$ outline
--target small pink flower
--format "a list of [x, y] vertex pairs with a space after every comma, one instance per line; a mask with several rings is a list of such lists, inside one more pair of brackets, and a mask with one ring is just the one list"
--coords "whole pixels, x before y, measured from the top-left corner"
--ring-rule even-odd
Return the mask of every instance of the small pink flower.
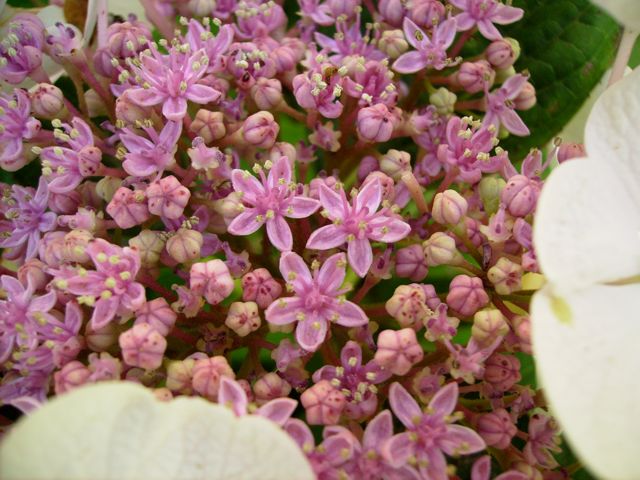
[[178, 315], [171, 309], [165, 298], [160, 297], [147, 302], [140, 307], [136, 313], [136, 324], [142, 323], [146, 323], [150, 325], [162, 335], [164, 336], [168, 335], [174, 325]]
[[235, 332], [238, 336], [243, 337], [256, 330], [260, 327], [261, 321], [258, 309], [258, 305], [254, 302], [233, 302], [230, 306], [225, 322], [226, 326]]
[[146, 177], [155, 174], [161, 175], [163, 171], [175, 163], [175, 153], [182, 129], [182, 123], [167, 121], [159, 135], [153, 127], [142, 127], [150, 139], [145, 138], [128, 129], [123, 130], [119, 137], [128, 152], [122, 165], [128, 174], [138, 177]]
[[524, 13], [522, 9], [506, 5], [497, 0], [449, 0], [452, 5], [462, 11], [454, 17], [457, 23], [457, 29], [460, 31], [466, 31], [471, 29], [476, 25], [482, 35], [489, 40], [497, 40], [503, 37], [493, 24], [495, 23], [503, 25], [513, 23], [521, 19]]
[[422, 348], [417, 340], [415, 330], [408, 328], [398, 330], [384, 330], [379, 334], [377, 342], [377, 350], [375, 354], [374, 359], [378, 364], [396, 375], [404, 375], [408, 373], [412, 366], [416, 364], [422, 360], [424, 355]]
[[163, 358], [167, 345], [167, 341], [157, 330], [147, 323], [138, 323], [129, 330], [122, 333], [119, 338], [119, 344], [122, 351], [123, 359], [127, 365], [143, 368], [146, 370], [152, 370], [158, 368], [162, 364]]
[[258, 148], [271, 148], [275, 142], [280, 128], [278, 124], [271, 113], [267, 111], [260, 111], [248, 117], [244, 122], [241, 129], [242, 137], [248, 144]]
[[191, 266], [190, 273], [190, 287], [193, 292], [206, 298], [207, 302], [212, 305], [216, 305], [229, 296], [233, 290], [234, 286], [234, 282], [227, 267], [223, 261], [218, 259], [214, 259], [206, 262], [196, 263]]
[[306, 412], [307, 423], [314, 425], [332, 425], [337, 424], [346, 403], [346, 399], [340, 391], [333, 387], [329, 381], [322, 380], [308, 389], [301, 395], [300, 400]]
[[393, 69], [400, 73], [407, 74], [417, 72], [425, 68], [430, 67], [440, 71], [448, 65], [447, 56], [447, 50], [453, 42], [456, 32], [456, 20], [452, 18], [445, 20], [433, 28], [433, 32], [431, 38], [411, 20], [405, 16], [403, 23], [403, 28], [407, 42], [417, 50], [405, 53], [396, 60], [393, 65]]
[[356, 127], [360, 138], [369, 142], [385, 142], [390, 139], [398, 121], [394, 111], [389, 109], [384, 103], [379, 103], [373, 106], [363, 108], [358, 111]]
[[172, 175], [155, 181], [149, 185], [145, 193], [148, 200], [148, 204], [149, 212], [155, 215], [160, 215], [170, 219], [176, 219], [182, 216], [184, 209], [188, 202], [191, 195], [189, 189], [182, 185], [175, 176]]
[[511, 443], [511, 441], [517, 432], [517, 428], [508, 412], [503, 408], [499, 408], [492, 412], [480, 415], [477, 421], [478, 425], [477, 430], [480, 435], [489, 446], [493, 446], [500, 449], [506, 449]]
[[486, 93], [486, 112], [483, 124], [486, 126], [493, 125], [497, 130], [502, 125], [509, 132], [517, 136], [526, 136], [530, 134], [529, 129], [515, 111], [515, 100], [520, 94], [527, 82], [528, 77], [522, 74], [518, 74], [511, 77], [498, 89], [490, 93]]

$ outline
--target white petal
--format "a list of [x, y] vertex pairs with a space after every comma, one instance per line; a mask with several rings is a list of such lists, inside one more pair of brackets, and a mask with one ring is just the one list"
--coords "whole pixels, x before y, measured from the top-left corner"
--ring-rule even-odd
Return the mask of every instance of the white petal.
[[582, 461], [600, 477], [610, 480], [637, 480], [640, 476], [640, 463], [638, 459], [638, 447], [640, 443], [640, 384], [637, 380], [640, 364], [637, 346], [640, 330], [638, 314], [640, 307], [640, 284], [621, 286], [596, 286], [563, 298], [553, 297], [549, 287], [535, 295], [532, 304], [532, 336], [538, 376], [553, 412], [560, 423], [568, 440]]
[[598, 283], [625, 279], [640, 273], [640, 216], [631, 198], [623, 187], [618, 176], [606, 163], [590, 159], [573, 159], [564, 163], [554, 170], [543, 187], [537, 208], [533, 234], [536, 253], [542, 272], [555, 287], [564, 291], [581, 288]]
[[8, 479], [84, 479], [88, 478], [121, 479], [160, 478], [164, 479], [199, 478], [217, 480], [242, 478], [275, 480], [287, 478], [314, 479], [313, 473], [303, 454], [293, 440], [274, 423], [257, 416], [236, 417], [229, 409], [198, 398], [180, 398], [166, 403], [158, 401], [148, 389], [131, 382], [104, 382], [78, 389], [54, 399], [33, 414], [20, 420], [0, 445], [0, 477]]
[[[588, 156], [600, 162], [609, 164], [618, 174], [629, 193], [634, 199], [637, 213], [640, 208], [640, 151], [637, 146], [638, 132], [638, 126], [640, 122], [640, 67], [635, 70], [613, 85], [605, 91], [595, 104], [587, 122], [585, 133], [585, 143]], [[636, 6], [640, 8], [640, 2], [633, 0]]]
[[595, 4], [607, 11], [623, 25], [635, 31], [640, 31], [640, 2], [637, 0], [590, 0]]

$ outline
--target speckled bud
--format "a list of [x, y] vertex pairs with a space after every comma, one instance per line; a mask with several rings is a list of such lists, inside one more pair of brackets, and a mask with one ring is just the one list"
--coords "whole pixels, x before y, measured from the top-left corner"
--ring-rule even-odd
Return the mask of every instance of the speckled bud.
[[156, 232], [149, 230], [142, 230], [138, 235], [130, 239], [128, 243], [131, 248], [137, 251], [141, 261], [141, 264], [146, 267], [151, 267], [157, 264], [160, 258], [160, 255], [165, 246], [165, 242], [161, 237], [160, 232]]
[[306, 412], [307, 423], [311, 425], [332, 425], [337, 424], [344, 408], [346, 403], [346, 399], [342, 393], [331, 385], [330, 381], [322, 380], [306, 390], [301, 396], [300, 400]]
[[466, 215], [468, 208], [467, 200], [454, 190], [449, 189], [439, 193], [435, 196], [433, 204], [432, 215], [435, 221], [443, 225], [455, 225]]
[[169, 255], [178, 263], [183, 263], [196, 260], [200, 258], [200, 254], [203, 243], [203, 236], [199, 231], [181, 228], [166, 242], [166, 249]]
[[261, 321], [258, 309], [258, 305], [254, 302], [233, 302], [230, 306], [225, 322], [225, 325], [235, 332], [238, 336], [243, 337], [256, 330], [260, 327]]
[[487, 273], [488, 278], [494, 286], [497, 293], [503, 295], [507, 295], [522, 288], [522, 282], [523, 268], [519, 263], [515, 263], [504, 256], [497, 261], [495, 265], [490, 268]]
[[224, 137], [226, 134], [226, 128], [224, 124], [224, 117], [222, 112], [215, 112], [203, 109], [199, 109], [188, 130], [198, 137], [202, 137], [205, 143], [209, 144]]
[[396, 375], [404, 375], [408, 373], [412, 366], [421, 361], [424, 355], [422, 348], [418, 342], [415, 331], [411, 327], [399, 330], [385, 330], [380, 333], [378, 337], [377, 344], [378, 349], [375, 354], [374, 359], [377, 363]]
[[167, 341], [157, 330], [147, 323], [140, 323], [135, 325], [130, 329], [122, 333], [119, 338], [119, 343], [122, 353], [122, 358], [127, 365], [143, 368], [147, 370], [152, 370], [160, 367], [167, 345]]
[[210, 358], [200, 359], [195, 362], [192, 372], [192, 387], [194, 391], [210, 400], [216, 401], [220, 385], [220, 379], [223, 375], [235, 380], [235, 373], [228, 363], [226, 358], [222, 356], [216, 356]]
[[478, 343], [485, 346], [492, 344], [498, 337], [504, 337], [509, 331], [509, 327], [503, 314], [498, 309], [484, 309], [475, 313], [471, 333]]

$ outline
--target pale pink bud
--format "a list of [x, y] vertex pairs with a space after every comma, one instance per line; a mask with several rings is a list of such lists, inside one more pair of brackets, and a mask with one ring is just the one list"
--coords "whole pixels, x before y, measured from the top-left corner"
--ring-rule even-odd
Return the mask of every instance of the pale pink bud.
[[531, 335], [531, 324], [530, 317], [526, 316], [517, 316], [513, 321], [513, 325], [514, 331], [516, 335], [520, 341], [519, 346], [522, 351], [528, 354], [532, 354]]
[[362, 187], [368, 183], [378, 180], [382, 188], [382, 198], [392, 203], [396, 196], [395, 183], [392, 178], [385, 174], [380, 171], [374, 171], [369, 174], [362, 183]]
[[159, 297], [143, 304], [136, 312], [135, 324], [143, 323], [147, 323], [157, 330], [161, 335], [166, 336], [174, 327], [177, 315], [171, 308], [165, 298]]
[[129, 245], [133, 250], [137, 251], [143, 266], [148, 267], [156, 265], [160, 259], [160, 255], [165, 246], [165, 243], [158, 231], [143, 230], [137, 235], [129, 240]]
[[59, 214], [72, 214], [77, 211], [82, 201], [81, 194], [77, 191], [72, 191], [68, 192], [62, 193], [49, 192], [49, 196], [48, 205], [51, 210]]
[[383, 32], [377, 45], [379, 49], [391, 59], [397, 58], [408, 50], [409, 46], [405, 38], [402, 30], [395, 29], [397, 30], [387, 30]]
[[357, 172], [357, 179], [361, 182], [371, 173], [377, 171], [379, 168], [379, 164], [378, 160], [373, 156], [369, 155], [364, 157], [360, 160]]
[[295, 146], [290, 143], [286, 142], [276, 142], [273, 147], [269, 151], [269, 159], [274, 163], [282, 157], [284, 156], [288, 158], [290, 162], [295, 163], [297, 156], [297, 151]]
[[455, 239], [443, 232], [436, 232], [422, 243], [427, 265], [431, 266], [448, 265], [460, 265], [464, 259], [456, 247]]
[[224, 124], [224, 117], [222, 112], [215, 112], [203, 109], [199, 109], [197, 113], [189, 128], [189, 129], [195, 136], [202, 137], [205, 143], [209, 144], [224, 137], [226, 134], [226, 128]]
[[411, 19], [419, 26], [427, 28], [430, 28], [434, 25], [438, 25], [444, 18], [447, 11], [443, 2], [436, 0], [422, 0], [420, 1], [413, 1], [409, 14]]
[[50, 277], [46, 272], [47, 266], [43, 262], [36, 258], [31, 258], [19, 267], [17, 272], [17, 276], [21, 283], [26, 286], [30, 283], [34, 290], [40, 290], [44, 288], [48, 282]]
[[408, 373], [412, 366], [420, 362], [423, 358], [424, 354], [422, 348], [418, 342], [415, 331], [411, 328], [405, 328], [400, 330], [385, 330], [380, 333], [377, 340], [377, 350], [375, 354], [374, 359], [377, 363], [396, 375], [404, 375]]
[[397, 121], [392, 111], [383, 103], [378, 104], [360, 109], [357, 116], [357, 131], [360, 139], [370, 142], [387, 142], [391, 137]]
[[90, 259], [86, 249], [89, 244], [93, 239], [93, 235], [86, 230], [77, 229], [66, 233], [62, 246], [61, 257], [64, 261], [74, 263], [87, 263]]
[[256, 302], [260, 308], [265, 309], [276, 299], [282, 294], [282, 286], [274, 279], [269, 271], [263, 268], [258, 268], [246, 274], [242, 278], [243, 296], [243, 300]]
[[107, 176], [99, 180], [95, 186], [95, 191], [99, 198], [107, 202], [110, 202], [115, 194], [122, 184], [122, 179], [115, 177]]
[[400, 249], [396, 252], [396, 259], [395, 270], [398, 277], [403, 278], [408, 278], [413, 281], [420, 281], [428, 274], [428, 268], [423, 249], [420, 244], [414, 244]]
[[501, 257], [494, 266], [489, 269], [487, 273], [488, 278], [494, 286], [497, 293], [503, 295], [507, 295], [522, 288], [522, 282], [523, 268], [520, 264], [512, 262], [512, 261], [505, 257]]
[[167, 341], [157, 330], [147, 323], [140, 323], [135, 325], [130, 329], [122, 333], [119, 338], [119, 344], [122, 351], [122, 356], [125, 363], [131, 366], [143, 368], [147, 370], [152, 370], [160, 367], [167, 345]]
[[[187, 358], [180, 361], [171, 361], [167, 367], [166, 387], [173, 392], [180, 393], [188, 395], [192, 393], [192, 383], [193, 369], [196, 362], [196, 358]], [[203, 358], [207, 358], [204, 354]]]
[[47, 83], [40, 83], [33, 88], [29, 94], [31, 102], [31, 110], [36, 117], [51, 120], [60, 116], [61, 111], [64, 107], [64, 95], [58, 87]]
[[130, 94], [128, 90], [126, 90], [116, 99], [115, 110], [116, 118], [121, 121], [126, 125], [135, 125], [137, 121], [142, 121], [151, 117], [152, 110], [150, 108], [141, 106], [131, 100], [129, 96]]
[[253, 389], [257, 404], [261, 405], [271, 400], [282, 397], [287, 397], [291, 391], [292, 387], [287, 381], [280, 377], [277, 373], [269, 372], [260, 377], [254, 384]]
[[162, 402], [167, 402], [173, 399], [173, 395], [169, 389], [162, 387], [164, 388], [159, 388], [153, 389], [153, 393], [157, 400], [161, 401]]
[[473, 326], [471, 332], [474, 339], [481, 345], [487, 346], [493, 343], [499, 337], [504, 337], [509, 331], [509, 327], [503, 314], [498, 309], [487, 309], [480, 310], [474, 314]]
[[399, 181], [403, 173], [406, 172], [411, 171], [411, 158], [408, 152], [391, 149], [380, 159], [380, 170], [384, 173], [388, 175], [396, 181]]
[[260, 327], [261, 321], [258, 309], [258, 305], [254, 302], [233, 302], [230, 306], [225, 322], [225, 325], [235, 332], [238, 336], [243, 337], [256, 330]]
[[269, 79], [261, 76], [251, 88], [251, 95], [258, 108], [262, 110], [270, 110], [276, 108], [282, 101], [282, 86], [279, 80], [275, 79]]
[[192, 264], [190, 271], [190, 287], [192, 291], [198, 295], [204, 296], [210, 305], [215, 305], [219, 303], [230, 295], [234, 288], [234, 282], [227, 266], [222, 260], [215, 259], [207, 262]]
[[446, 298], [447, 304], [453, 309], [465, 316], [471, 316], [478, 310], [483, 307], [489, 302], [489, 298], [483, 287], [482, 280], [477, 277], [472, 277], [465, 275], [458, 275], [451, 281], [448, 294]]
[[575, 158], [586, 157], [586, 150], [584, 144], [572, 143], [562, 143], [558, 150], [557, 158], [559, 163]]
[[479, 415], [477, 422], [477, 432], [488, 445], [500, 449], [506, 449], [511, 443], [511, 441], [517, 432], [517, 428], [514, 424], [508, 412], [503, 408], [499, 408], [493, 412]]
[[481, 60], [476, 62], [464, 62], [460, 67], [456, 77], [459, 84], [469, 93], [477, 93], [490, 88], [495, 80], [495, 72], [487, 61]]
[[519, 55], [520, 49], [517, 41], [510, 39], [501, 39], [492, 42], [487, 48], [485, 53], [488, 61], [491, 65], [498, 69], [503, 70], [507, 69], [513, 66]]
[[514, 355], [506, 355], [498, 353], [493, 353], [487, 360], [485, 364], [484, 381], [488, 383], [497, 391], [503, 392], [508, 390], [514, 385], [521, 380], [520, 367], [520, 362]]
[[183, 263], [196, 260], [200, 258], [200, 254], [203, 243], [203, 237], [201, 233], [197, 231], [184, 228], [180, 228], [166, 243], [166, 249], [169, 255], [178, 263]]
[[307, 423], [311, 425], [333, 425], [338, 423], [341, 414], [346, 404], [346, 399], [342, 393], [331, 385], [330, 381], [322, 380], [306, 390], [301, 396], [300, 400], [306, 412]]
[[150, 213], [172, 219], [176, 219], [182, 216], [184, 209], [188, 202], [190, 197], [190, 191], [180, 183], [180, 182], [175, 176], [171, 175], [160, 179], [150, 184], [146, 191], [146, 195], [148, 200], [148, 206]]
[[260, 111], [248, 117], [244, 122], [242, 128], [242, 139], [254, 147], [269, 149], [273, 146], [277, 137], [279, 130], [279, 126], [270, 112], [266, 111]]
[[398, 286], [393, 295], [385, 304], [385, 308], [388, 313], [399, 322], [402, 327], [411, 327], [419, 324], [429, 315], [430, 311], [426, 304], [426, 298], [424, 290], [417, 284], [411, 284]]
[[467, 200], [457, 192], [449, 189], [439, 193], [434, 198], [432, 214], [435, 221], [443, 225], [456, 225], [466, 215], [468, 208]]
[[133, 191], [125, 187], [120, 187], [113, 196], [106, 209], [107, 213], [113, 218], [118, 226], [123, 229], [131, 228], [144, 222], [150, 218], [150, 213], [147, 207], [145, 195], [143, 191]]
[[216, 401], [220, 385], [220, 380], [222, 375], [235, 380], [235, 374], [224, 356], [216, 356], [210, 358], [200, 359], [195, 362], [192, 372], [192, 386], [194, 391], [210, 400]]
[[[380, 0], [377, 5], [379, 13], [384, 21], [390, 25], [395, 27], [399, 27], [402, 25], [402, 21], [407, 12], [406, 9], [404, 0]], [[402, 36], [402, 30], [398, 30]]]
[[91, 375], [91, 371], [84, 365], [78, 361], [71, 361], [65, 365], [62, 369], [54, 374], [54, 387], [57, 395], [67, 392], [86, 383]]
[[117, 326], [113, 321], [106, 325], [106, 326], [96, 330], [90, 328], [90, 322], [87, 326], [85, 332], [85, 338], [88, 348], [97, 352], [102, 352], [108, 350], [117, 342], [119, 334], [120, 333]]
[[513, 101], [514, 105], [517, 110], [527, 110], [532, 108], [537, 104], [536, 92], [535, 88], [530, 82], [526, 82], [518, 95]]

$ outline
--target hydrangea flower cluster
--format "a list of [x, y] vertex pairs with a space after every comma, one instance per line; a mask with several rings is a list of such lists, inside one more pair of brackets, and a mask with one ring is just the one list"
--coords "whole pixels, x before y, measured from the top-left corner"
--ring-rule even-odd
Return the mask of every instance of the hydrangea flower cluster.
[[[148, 19], [114, 17], [99, 8], [96, 37], [83, 39], [79, 28], [61, 24], [47, 30], [33, 13], [14, 17], [0, 47], [0, 78], [16, 88], [0, 95], [0, 166], [8, 172], [27, 171], [29, 183], [0, 184], [0, 245], [2, 249], [0, 319], [0, 402], [29, 414], [50, 398], [91, 383], [113, 380], [141, 383], [163, 400], [192, 395], [230, 407], [236, 416], [258, 415], [274, 422], [296, 441], [319, 479], [488, 479], [492, 466], [502, 480], [567, 478], [570, 472], [556, 462], [561, 435], [542, 395], [522, 379], [531, 354], [529, 302], [539, 272], [532, 240], [532, 221], [547, 165], [538, 149], [518, 163], [500, 145], [501, 138], [530, 134], [518, 112], [535, 107], [536, 92], [527, 72], [517, 72], [518, 41], [501, 35], [499, 26], [519, 21], [525, 12], [499, 0], [340, 1], [301, 0], [291, 13], [272, 0], [144, 1]], [[63, 66], [76, 89], [72, 96], [48, 77], [41, 63], [47, 56]], [[488, 46], [467, 59], [459, 55], [472, 37], [484, 37]], [[37, 85], [22, 89], [25, 78]]]

